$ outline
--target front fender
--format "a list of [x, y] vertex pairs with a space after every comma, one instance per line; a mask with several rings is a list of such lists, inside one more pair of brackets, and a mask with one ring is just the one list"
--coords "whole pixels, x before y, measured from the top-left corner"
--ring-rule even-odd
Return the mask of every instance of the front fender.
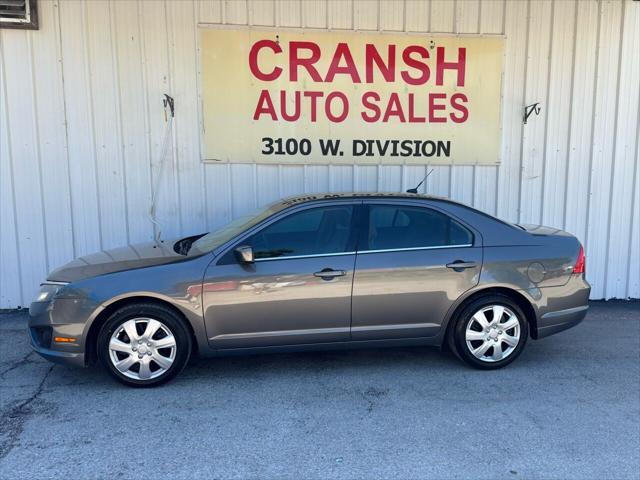
[[189, 323], [196, 339], [200, 351], [207, 346], [202, 309], [202, 281], [205, 269], [210, 260], [210, 256], [206, 255], [202, 257], [192, 258], [186, 261], [109, 274], [88, 279], [72, 284], [66, 295], [75, 302], [83, 312], [84, 321], [83, 339], [93, 338], [105, 316], [122, 304], [132, 301], [152, 300], [169, 305], [182, 313]]

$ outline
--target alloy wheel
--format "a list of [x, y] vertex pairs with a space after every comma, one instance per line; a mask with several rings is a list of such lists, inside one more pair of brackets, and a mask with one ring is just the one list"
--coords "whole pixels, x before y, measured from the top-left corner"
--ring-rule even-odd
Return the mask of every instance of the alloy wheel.
[[167, 372], [174, 362], [177, 350], [176, 340], [170, 329], [163, 323], [152, 318], [133, 318], [126, 321], [115, 330], [109, 341], [109, 358], [114, 367], [126, 377], [137, 380], [148, 380], [156, 378]]
[[496, 362], [506, 359], [514, 352], [520, 341], [521, 330], [518, 316], [509, 308], [503, 305], [490, 305], [480, 309], [468, 321], [465, 332], [466, 346], [476, 359], [489, 363]]

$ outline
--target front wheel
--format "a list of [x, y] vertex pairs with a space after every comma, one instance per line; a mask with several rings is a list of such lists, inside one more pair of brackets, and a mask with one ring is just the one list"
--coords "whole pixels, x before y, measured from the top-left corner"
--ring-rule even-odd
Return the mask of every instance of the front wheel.
[[191, 349], [191, 338], [180, 316], [167, 307], [151, 304], [137, 304], [123, 307], [111, 315], [102, 328], [98, 337], [98, 356], [111, 375], [124, 384], [137, 387], [155, 386], [166, 382], [182, 371], [190, 357]]
[[454, 345], [459, 355], [467, 364], [480, 369], [495, 369], [503, 367], [514, 361], [524, 348], [529, 334], [528, 323], [524, 314], [517, 304], [508, 297], [500, 295], [483, 296], [470, 303], [457, 317], [453, 332]]

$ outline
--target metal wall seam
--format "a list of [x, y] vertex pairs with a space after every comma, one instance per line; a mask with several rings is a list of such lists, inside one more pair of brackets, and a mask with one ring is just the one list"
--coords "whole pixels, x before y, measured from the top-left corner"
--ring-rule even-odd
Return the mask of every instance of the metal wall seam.
[[572, 106], [567, 171], [566, 198], [563, 215], [563, 227], [574, 234], [584, 243], [586, 242], [591, 172], [591, 162], [594, 125], [593, 120], [593, 113], [595, 106], [595, 88], [597, 69], [597, 42], [600, 26], [599, 5], [595, 2], [581, 4], [577, 11], [576, 43], [575, 58], [575, 72], [572, 90], [573, 101]]
[[[38, 133], [35, 127], [37, 116], [33, 93], [33, 66], [30, 53], [30, 44], [27, 31], [4, 31], [0, 32], [2, 44], [3, 72], [4, 76], [3, 103], [6, 109], [6, 125], [7, 145], [10, 151], [7, 159], [11, 176], [11, 190], [14, 210], [13, 214], [16, 239], [16, 253], [20, 265], [19, 279], [22, 291], [20, 300], [22, 305], [29, 300], [33, 284], [38, 285], [46, 269], [47, 257], [41, 194], [38, 155]], [[9, 279], [10, 283], [17, 279]]]
[[592, 150], [592, 171], [589, 196], [590, 202], [587, 235], [585, 242], [585, 249], [590, 256], [589, 265], [593, 296], [598, 299], [604, 297], [605, 292], [606, 236], [606, 227], [608, 223], [612, 168], [611, 161], [614, 151], [617, 103], [617, 88], [619, 59], [618, 50], [620, 43], [620, 26], [622, 11], [622, 1], [613, 3], [604, 3], [600, 5], [601, 24], [598, 47], [597, 80], [595, 92], [594, 128]]
[[[614, 130], [614, 150], [612, 160], [611, 187], [609, 201], [608, 224], [606, 231], [607, 241], [605, 271], [605, 297], [618, 295], [627, 291], [628, 273], [627, 263], [630, 259], [631, 243], [632, 235], [630, 231], [633, 220], [633, 203], [628, 201], [634, 196], [634, 178], [638, 162], [634, 162], [638, 141], [638, 122], [640, 94], [638, 83], [640, 76], [640, 61], [624, 62], [625, 58], [640, 58], [640, 8], [633, 9], [631, 4], [623, 4], [618, 70], [616, 123]], [[640, 266], [636, 265], [636, 269], [640, 270]]]
[[552, 26], [553, 31], [550, 46], [551, 55], [547, 83], [549, 85], [546, 103], [547, 107], [544, 157], [542, 183], [541, 206], [539, 223], [543, 224], [562, 225], [563, 219], [563, 211], [558, 206], [562, 205], [566, 183], [566, 166], [567, 160], [566, 153], [569, 141], [571, 91], [572, 83], [572, 64], [574, 40], [575, 3], [554, 0]]
[[17, 224], [16, 196], [13, 169], [13, 160], [9, 116], [8, 93], [6, 82], [6, 62], [4, 53], [5, 47], [2, 30], [0, 33], [0, 308], [9, 308], [24, 305], [24, 300], [20, 248]]
[[629, 255], [626, 260], [627, 270], [626, 298], [640, 298], [640, 268], [637, 267], [640, 262], [640, 102], [638, 108], [638, 115], [636, 123], [636, 144], [634, 168], [634, 177], [632, 199], [632, 213], [631, 226], [629, 238]]
[[507, 39], [505, 46], [505, 57], [502, 118], [502, 160], [498, 170], [498, 182], [496, 203], [498, 216], [506, 220], [515, 221], [519, 220], [521, 190], [523, 131], [522, 117], [527, 79], [527, 67], [529, 24], [528, 20], [530, 3], [526, 2], [507, 2], [505, 12], [505, 26], [504, 32]]

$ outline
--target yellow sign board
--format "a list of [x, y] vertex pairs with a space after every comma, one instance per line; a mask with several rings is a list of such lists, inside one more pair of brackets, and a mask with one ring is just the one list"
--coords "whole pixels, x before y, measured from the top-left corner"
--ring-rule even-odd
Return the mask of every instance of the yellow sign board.
[[201, 94], [203, 122], [203, 161], [247, 163], [358, 164], [498, 164], [500, 151], [501, 85], [504, 39], [497, 36], [460, 36], [257, 29], [200, 28]]

